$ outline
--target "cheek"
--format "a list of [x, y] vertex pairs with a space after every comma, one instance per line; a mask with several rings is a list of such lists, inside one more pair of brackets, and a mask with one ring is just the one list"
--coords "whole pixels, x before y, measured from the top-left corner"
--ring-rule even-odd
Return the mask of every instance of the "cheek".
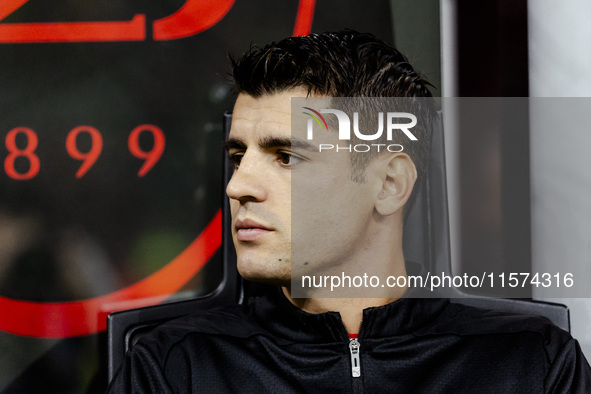
[[239, 207], [239, 202], [235, 200], [231, 199], [229, 199], [230, 212], [232, 217], [233, 218], [234, 218], [236, 214]]

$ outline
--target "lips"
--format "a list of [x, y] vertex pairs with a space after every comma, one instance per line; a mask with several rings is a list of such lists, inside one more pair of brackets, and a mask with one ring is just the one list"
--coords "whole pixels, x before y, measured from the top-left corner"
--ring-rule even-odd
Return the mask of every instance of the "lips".
[[254, 241], [258, 240], [267, 234], [274, 230], [251, 219], [245, 219], [243, 220], [236, 220], [235, 225], [236, 233], [238, 241]]

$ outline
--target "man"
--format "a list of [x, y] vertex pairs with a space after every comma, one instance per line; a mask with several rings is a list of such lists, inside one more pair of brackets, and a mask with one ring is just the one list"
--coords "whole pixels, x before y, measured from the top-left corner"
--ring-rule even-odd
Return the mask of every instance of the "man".
[[[446, 299], [423, 299], [403, 286], [372, 292], [368, 298], [351, 297], [329, 298], [315, 291], [294, 297], [293, 272], [356, 272], [365, 268], [378, 277], [405, 277], [407, 269], [402, 251], [402, 226], [405, 209], [425, 173], [432, 106], [413, 104], [430, 95], [426, 83], [399, 52], [370, 35], [350, 31], [290, 38], [247, 53], [233, 65], [233, 75], [238, 93], [227, 150], [236, 170], [226, 189], [231, 205], [234, 238], [240, 274], [246, 279], [278, 285], [278, 290], [242, 306], [224, 307], [167, 323], [133, 348], [111, 387], [112, 392], [567, 392], [591, 392], [590, 369], [576, 341], [544, 319], [496, 313], [451, 303]], [[409, 97], [410, 112], [396, 110], [399, 117], [419, 115], [411, 134], [419, 143], [411, 143], [407, 133], [397, 132], [402, 150], [370, 149], [367, 154], [320, 150], [320, 144], [338, 144], [335, 120], [312, 107], [291, 104], [294, 96], [309, 104], [319, 99], [342, 111], [351, 103], [336, 97]], [[308, 114], [326, 129], [323, 135], [305, 127]], [[358, 132], [349, 142], [354, 145], [366, 138]], [[307, 108], [296, 116], [295, 109]]]

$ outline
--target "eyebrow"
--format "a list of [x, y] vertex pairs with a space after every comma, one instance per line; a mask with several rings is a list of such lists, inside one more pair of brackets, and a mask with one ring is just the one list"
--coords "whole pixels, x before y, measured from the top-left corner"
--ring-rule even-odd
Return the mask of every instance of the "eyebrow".
[[235, 138], [228, 138], [224, 145], [225, 145], [225, 150], [228, 151], [233, 149], [244, 150], [246, 149], [246, 145], [242, 140]]
[[[300, 149], [310, 151], [315, 151], [314, 145], [303, 140], [296, 138], [270, 137], [265, 137], [258, 142], [258, 145], [263, 149], [283, 148]], [[247, 146], [244, 141], [238, 138], [231, 138], [226, 141], [225, 145], [226, 151], [233, 149], [246, 150]]]

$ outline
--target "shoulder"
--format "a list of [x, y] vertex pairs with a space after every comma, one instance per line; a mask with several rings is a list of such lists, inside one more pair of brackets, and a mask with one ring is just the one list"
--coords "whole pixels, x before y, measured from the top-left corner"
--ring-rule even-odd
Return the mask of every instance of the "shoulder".
[[549, 319], [532, 314], [525, 314], [491, 310], [483, 308], [470, 306], [459, 303], [450, 302], [448, 306], [442, 315], [438, 325], [439, 330], [454, 329], [460, 334], [471, 335], [483, 334], [528, 333], [533, 333], [541, 336], [549, 340], [555, 337], [565, 340], [569, 338], [570, 334], [554, 325]]
[[220, 344], [245, 342], [244, 338], [264, 333], [251, 316], [248, 306], [232, 305], [198, 312], [166, 322], [141, 337], [133, 347], [128, 351], [124, 362], [110, 386], [112, 392], [177, 392], [182, 385], [186, 388], [179, 391], [190, 391], [190, 378], [196, 373], [192, 369], [209, 365], [198, 360], [212, 359], [217, 345], [218, 349]]
[[190, 343], [209, 341], [229, 341], [233, 338], [240, 340], [259, 335], [267, 335], [252, 316], [250, 308], [243, 305], [229, 305], [208, 310], [198, 311], [192, 314], [163, 323], [141, 338], [131, 351], [149, 352], [155, 359], [164, 361], [173, 349], [186, 346]]
[[421, 335], [451, 335], [461, 337], [470, 342], [476, 342], [494, 347], [505, 347], [510, 352], [521, 352], [525, 355], [529, 352], [533, 352], [539, 355], [545, 355], [546, 360], [551, 363], [561, 352], [565, 346], [572, 346], [576, 342], [569, 333], [557, 327], [548, 319], [541, 316], [496, 311], [450, 302], [435, 323], [416, 334]]
[[536, 392], [591, 392], [591, 370], [578, 343], [569, 333], [557, 327], [549, 320], [540, 316], [495, 311], [454, 303], [449, 303], [430, 324], [415, 332], [414, 335], [425, 340], [434, 347], [440, 349], [446, 360], [453, 365], [468, 365], [466, 379], [481, 378], [475, 371], [486, 371], [486, 378], [503, 377], [499, 384], [522, 386]]

